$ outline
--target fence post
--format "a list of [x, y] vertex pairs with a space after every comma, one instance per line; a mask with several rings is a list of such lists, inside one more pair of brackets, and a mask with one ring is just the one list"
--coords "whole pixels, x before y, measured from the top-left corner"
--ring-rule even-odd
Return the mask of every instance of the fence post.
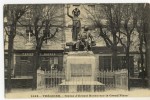
[[44, 71], [40, 70], [37, 70], [37, 89], [40, 89], [45, 87], [45, 76]]
[[128, 83], [127, 85], [128, 81], [128, 71], [125, 69], [121, 69], [123, 70], [119, 70], [115, 72], [115, 87], [118, 88], [123, 89], [127, 89], [128, 87]]

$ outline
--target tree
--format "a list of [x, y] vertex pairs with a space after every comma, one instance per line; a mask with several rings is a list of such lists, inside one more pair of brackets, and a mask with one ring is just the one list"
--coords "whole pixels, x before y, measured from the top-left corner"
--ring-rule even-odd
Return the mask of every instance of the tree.
[[[99, 28], [100, 31], [99, 32], [100, 35], [104, 40], [106, 44], [106, 46], [111, 48], [112, 52], [112, 66], [114, 69], [118, 69], [119, 66], [117, 66], [117, 47], [120, 43], [124, 48], [126, 53], [126, 67], [128, 70], [128, 80], [130, 77], [130, 60], [129, 56], [130, 50], [130, 46], [132, 41], [131, 38], [131, 34], [133, 33], [136, 26], [137, 21], [137, 17], [136, 15], [137, 9], [136, 4], [106, 4], [102, 5], [97, 5], [102, 9], [95, 9], [98, 10], [93, 12], [95, 13], [90, 12], [89, 10], [85, 8], [88, 13], [90, 13], [91, 16], [89, 18], [94, 24], [95, 26]], [[104, 25], [102, 21], [103, 20], [105, 19], [108, 22]], [[101, 16], [103, 12], [104, 16]], [[104, 31], [105, 28], [108, 31]], [[130, 83], [128, 83], [128, 86], [130, 86]], [[130, 90], [130, 87], [127, 88]], [[111, 36], [112, 38], [112, 39], [110, 38]], [[129, 79], [128, 82], [130, 82]], [[126, 41], [123, 41], [124, 40]]]
[[144, 21], [142, 22], [144, 22], [143, 26], [144, 30], [143, 28], [144, 32], [143, 30], [145, 36], [146, 46], [146, 62], [147, 70], [148, 84], [149, 89], [150, 87], [150, 60], [149, 62], [150, 56], [150, 38], [149, 40], [150, 36], [150, 24], [149, 26], [150, 18], [149, 20], [150, 16], [150, 13], [149, 15], [150, 10], [150, 6], [147, 2], [147, 4], [144, 4], [143, 14], [145, 15]]
[[23, 5], [4, 5], [4, 18], [6, 23], [4, 23], [4, 28], [5, 32], [8, 36], [8, 62], [7, 77], [7, 91], [10, 92], [11, 90], [11, 70], [13, 67], [13, 47], [14, 39], [16, 35], [16, 30], [18, 21], [24, 14], [27, 11], [28, 7], [29, 6]]
[[[91, 11], [85, 7], [84, 7], [87, 12], [87, 13], [91, 14], [88, 16], [88, 20], [90, 20], [93, 24], [95, 27], [99, 28], [99, 36], [101, 36], [105, 42], [107, 47], [111, 48], [112, 52], [112, 67], [115, 71], [116, 70], [118, 69], [117, 56], [117, 46], [119, 42], [117, 34], [120, 30], [121, 24], [122, 13], [120, 12], [122, 12], [122, 8], [120, 4], [105, 4], [101, 5], [97, 5], [96, 4], [97, 8], [95, 11]], [[106, 24], [103, 23], [104, 20], [106, 20]], [[111, 38], [112, 36], [112, 40]]]
[[144, 82], [145, 75], [146, 73], [145, 74], [146, 66], [144, 66], [144, 64], [145, 60], [146, 62], [145, 57], [146, 59], [144, 51], [147, 44], [145, 43], [147, 43], [146, 40], [145, 34], [144, 31], [145, 33], [144, 22], [146, 17], [146, 13], [144, 13], [145, 7], [144, 9], [144, 4], [138, 4], [137, 13], [136, 12], [137, 16], [137, 23], [136, 27], [137, 31], [139, 34], [139, 41], [140, 39], [139, 46], [140, 58], [140, 62], [142, 73], [141, 71], [142, 76], [142, 80], [143, 86], [145, 85]]
[[123, 16], [122, 20], [123, 22], [122, 33], [120, 28], [119, 33], [121, 33], [126, 36], [126, 43], [123, 43], [121, 39], [123, 38], [118, 38], [120, 42], [124, 47], [126, 52], [126, 66], [128, 69], [128, 90], [130, 90], [130, 74], [131, 76], [130, 69], [131, 69], [130, 66], [130, 48], [132, 40], [131, 41], [131, 36], [134, 32], [135, 27], [136, 29], [137, 19], [137, 15], [136, 17], [137, 9], [136, 4], [124, 4], [123, 7]]
[[[51, 39], [54, 38], [56, 34], [58, 31], [58, 27], [60, 27], [63, 23], [63, 21], [61, 20], [64, 16], [63, 15], [63, 5], [32, 5], [31, 8], [31, 14], [30, 18], [31, 16], [30, 22], [28, 26], [29, 26], [29, 30], [31, 33], [35, 38], [35, 47], [34, 58], [33, 75], [33, 81], [32, 88], [34, 91], [37, 87], [37, 70], [40, 66], [39, 61], [39, 57], [41, 49], [43, 42], [49, 40], [47, 39]], [[57, 27], [55, 31], [55, 32], [52, 33], [50, 30], [50, 29], [55, 26], [54, 25]], [[45, 30], [44, 32], [40, 32], [44, 29]]]

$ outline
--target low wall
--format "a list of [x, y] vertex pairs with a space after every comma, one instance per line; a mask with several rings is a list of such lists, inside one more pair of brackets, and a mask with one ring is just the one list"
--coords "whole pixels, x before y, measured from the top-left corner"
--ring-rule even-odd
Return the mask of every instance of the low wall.
[[[32, 79], [16, 79], [18, 78], [14, 79], [11, 80], [12, 88], [32, 88]], [[7, 85], [7, 79], [5, 79], [5, 89]]]

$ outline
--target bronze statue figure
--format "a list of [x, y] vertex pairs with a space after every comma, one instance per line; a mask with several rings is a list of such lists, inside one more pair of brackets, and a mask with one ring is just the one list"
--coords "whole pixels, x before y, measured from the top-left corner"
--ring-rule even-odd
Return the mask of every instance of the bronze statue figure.
[[67, 6], [67, 15], [71, 18], [73, 22], [72, 27], [72, 37], [73, 41], [77, 41], [78, 36], [78, 32], [79, 33], [81, 29], [81, 25], [80, 18], [78, 17], [80, 14], [80, 10], [77, 8], [75, 8], [72, 12], [73, 16], [69, 15], [69, 6]]
[[81, 25], [80, 18], [78, 17], [80, 14], [80, 10], [77, 8], [75, 8], [72, 12], [73, 16], [69, 15], [69, 10], [70, 6], [68, 4], [67, 6], [67, 15], [71, 18], [73, 22], [72, 27], [72, 39], [73, 41], [66, 44], [68, 47], [69, 45], [71, 49], [69, 50], [76, 51], [86, 51], [91, 50], [91, 47], [96, 45], [95, 40], [94, 42], [93, 35], [92, 37], [90, 30], [89, 32], [89, 28], [85, 26], [84, 28], [84, 32], [82, 34], [81, 31]]
[[89, 31], [88, 27], [84, 27], [84, 32], [78, 35], [78, 39], [76, 43], [76, 49], [77, 51], [80, 50], [80, 45], [83, 45], [84, 49], [83, 47], [83, 50], [87, 51], [91, 48], [92, 44], [90, 44], [94, 41], [93, 37]]

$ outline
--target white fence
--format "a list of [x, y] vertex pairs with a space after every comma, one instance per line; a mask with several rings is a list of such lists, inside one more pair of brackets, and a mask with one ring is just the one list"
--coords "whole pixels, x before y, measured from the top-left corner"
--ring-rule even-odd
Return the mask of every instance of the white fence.
[[97, 80], [102, 83], [105, 84], [105, 88], [106, 90], [109, 89], [117, 88], [122, 89], [127, 89], [128, 87], [128, 71], [125, 69], [121, 69], [123, 70], [109, 71], [99, 71], [97, 74]]
[[116, 72], [115, 73], [115, 87], [121, 89], [126, 89], [127, 91], [128, 87], [128, 71], [126, 70], [121, 70]]
[[[128, 71], [124, 69], [125, 70], [109, 71], [100, 71], [96, 74], [97, 80], [98, 81], [104, 84], [105, 86], [105, 90], [115, 89], [116, 88], [123, 89], [127, 89], [128, 87]], [[63, 81], [64, 83], [65, 77], [65, 72], [63, 71], [58, 71], [54, 70], [50, 71], [44, 71], [46, 72], [38, 70], [37, 73], [37, 84], [38, 88], [44, 88], [42, 87], [48, 88], [52, 88], [56, 90], [58, 89], [58, 85], [62, 83]], [[78, 83], [78, 80], [73, 80], [73, 83]]]
[[115, 71], [99, 71], [97, 74], [97, 80], [102, 83], [105, 84], [105, 89], [111, 89], [115, 88], [115, 76], [114, 78], [115, 74]]
[[45, 71], [45, 87], [48, 88], [54, 87], [54, 88], [58, 86], [58, 84], [62, 83], [62, 81], [65, 77], [65, 72], [63, 71], [51, 70], [53, 71]]
[[45, 87], [45, 75], [44, 71], [41, 70], [37, 70], [37, 89], [41, 89]]

